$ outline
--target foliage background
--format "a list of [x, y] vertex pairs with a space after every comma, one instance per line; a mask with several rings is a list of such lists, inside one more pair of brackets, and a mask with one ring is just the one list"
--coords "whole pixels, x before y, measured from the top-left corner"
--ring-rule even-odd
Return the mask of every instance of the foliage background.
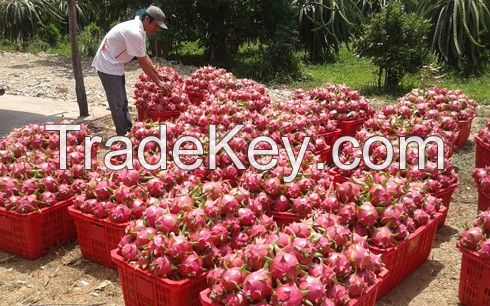
[[[343, 46], [350, 50], [351, 43], [363, 35], [362, 28], [374, 14], [383, 10], [394, 0], [190, 0], [160, 0], [155, 3], [166, 12], [170, 29], [150, 39], [150, 54], [187, 61], [200, 65], [209, 64], [228, 68], [238, 73], [265, 81], [285, 81], [304, 78], [302, 66], [334, 63], [339, 61], [339, 53]], [[490, 28], [490, 0], [399, 0], [404, 11], [421, 17], [428, 21], [429, 27], [427, 39], [420, 38], [420, 42], [437, 60], [437, 64], [465, 76], [482, 75], [489, 60]], [[47, 49], [66, 46], [67, 25], [66, 0], [0, 0], [0, 40], [18, 45], [20, 50], [26, 50], [29, 45], [40, 45]], [[134, 0], [78, 0], [78, 8], [82, 51], [87, 56], [92, 56], [94, 47], [100, 43], [101, 36], [118, 22], [132, 18], [137, 10], [147, 7], [151, 2]]]

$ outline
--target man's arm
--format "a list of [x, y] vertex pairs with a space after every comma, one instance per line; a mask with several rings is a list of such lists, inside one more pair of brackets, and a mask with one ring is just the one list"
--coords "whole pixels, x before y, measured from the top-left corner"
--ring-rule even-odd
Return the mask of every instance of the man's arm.
[[168, 94], [171, 90], [171, 88], [161, 80], [156, 69], [148, 55], [144, 56], [146, 57], [137, 57], [137, 59], [138, 63], [144, 72], [152, 79], [154, 83]]
[[138, 64], [139, 64], [142, 69], [153, 81], [155, 83], [158, 85], [161, 81], [158, 75], [158, 73], [151, 60], [147, 54], [145, 57], [137, 57]]

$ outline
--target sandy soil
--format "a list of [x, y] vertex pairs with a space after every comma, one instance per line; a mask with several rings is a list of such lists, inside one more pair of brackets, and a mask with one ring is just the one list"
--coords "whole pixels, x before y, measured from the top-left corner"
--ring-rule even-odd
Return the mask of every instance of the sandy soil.
[[[115, 305], [123, 305], [123, 299], [117, 272], [100, 265], [83, 260], [76, 242], [60, 249], [54, 250], [40, 260], [28, 261], [0, 251], [0, 305], [64, 304]], [[454, 156], [454, 163], [459, 171], [461, 184], [454, 194], [445, 226], [438, 231], [433, 250], [428, 260], [390, 293], [378, 302], [378, 305], [453, 305], [458, 304], [457, 296], [461, 255], [455, 248], [456, 240], [465, 223], [469, 223], [476, 216], [477, 196], [471, 175], [474, 164], [474, 156], [475, 152], [473, 136], [483, 125], [484, 121], [490, 114], [490, 108], [480, 108], [474, 123], [471, 137], [463, 149]], [[70, 74], [70, 62], [60, 57], [44, 55], [38, 56], [16, 53], [0, 54], [0, 82], [7, 86], [10, 94], [53, 97], [75, 103], [74, 82]], [[85, 80], [90, 103], [105, 103], [103, 92], [98, 78], [91, 70], [88, 62], [84, 62]], [[91, 124], [99, 135], [106, 137], [113, 134], [111, 119], [106, 117], [98, 120]], [[140, 72], [135, 65], [130, 65], [127, 75], [128, 92], [132, 92], [132, 85]], [[180, 65], [173, 65], [181, 74], [188, 74], [193, 68]], [[275, 90], [275, 95], [280, 96], [287, 94]]]

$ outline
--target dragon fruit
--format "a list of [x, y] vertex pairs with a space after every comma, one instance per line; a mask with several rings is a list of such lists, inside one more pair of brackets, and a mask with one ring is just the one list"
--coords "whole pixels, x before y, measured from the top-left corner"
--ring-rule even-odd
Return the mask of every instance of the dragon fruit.
[[[221, 265], [210, 271], [210, 289], [209, 298], [217, 303], [227, 305], [232, 297], [235, 302], [237, 296], [243, 295], [247, 302], [262, 305], [302, 305], [305, 300], [314, 305], [329, 305], [333, 303], [347, 303], [353, 298], [363, 295], [375, 283], [377, 275], [383, 271], [383, 263], [378, 255], [371, 254], [367, 248], [368, 244], [365, 238], [356, 235], [340, 224], [340, 219], [334, 215], [315, 212], [314, 217], [304, 220], [300, 223], [293, 223], [277, 233], [258, 239], [244, 249], [238, 249], [224, 257]], [[256, 266], [256, 259], [250, 260], [252, 253], [262, 249], [266, 252], [259, 257], [265, 259], [265, 264]], [[326, 229], [319, 224], [329, 225]], [[337, 240], [333, 240], [333, 235]]]
[[246, 277], [243, 284], [243, 292], [245, 296], [253, 302], [258, 302], [264, 299], [272, 294], [272, 282], [268, 274], [265, 270], [259, 270], [254, 272], [253, 272]]
[[473, 225], [464, 230], [459, 237], [458, 241], [458, 245], [462, 248], [468, 249], [475, 252], [479, 253], [482, 258], [490, 259], [490, 209], [480, 213], [476, 220], [471, 224]]

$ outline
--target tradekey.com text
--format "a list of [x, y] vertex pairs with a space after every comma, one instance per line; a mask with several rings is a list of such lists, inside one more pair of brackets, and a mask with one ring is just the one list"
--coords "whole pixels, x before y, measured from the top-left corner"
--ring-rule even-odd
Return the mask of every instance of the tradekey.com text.
[[[209, 128], [208, 143], [204, 146], [200, 139], [190, 136], [183, 136], [175, 140], [171, 153], [173, 163], [179, 168], [189, 171], [195, 170], [201, 167], [204, 161], [205, 147], [208, 160], [207, 168], [212, 171], [217, 169], [216, 157], [219, 152], [223, 150], [238, 169], [245, 170], [246, 168], [230, 145], [230, 141], [240, 132], [244, 125], [237, 125], [222, 138], [218, 140], [216, 126], [211, 124]], [[279, 147], [284, 148], [292, 170], [291, 174], [284, 178], [285, 182], [292, 182], [298, 174], [310, 141], [313, 137], [305, 137], [299, 149], [294, 150], [287, 136], [281, 137], [282, 144], [278, 145], [273, 139], [267, 136], [261, 136], [250, 141], [247, 150], [247, 157], [251, 167], [264, 171], [274, 169], [278, 163]], [[338, 139], [333, 146], [333, 162], [335, 166], [343, 170], [352, 170], [357, 168], [363, 160], [366, 167], [372, 170], [381, 171], [387, 169], [393, 162], [395, 155], [395, 150], [392, 141], [382, 136], [373, 136], [363, 143], [361, 157], [356, 157], [351, 164], [344, 164], [339, 157], [339, 152], [343, 144], [350, 142], [355, 148], [360, 148], [360, 142], [353, 137], [345, 136]], [[167, 126], [163, 124], [159, 126], [160, 137], [150, 136], [143, 138], [138, 145], [137, 152], [138, 161], [146, 170], [165, 170], [167, 166]], [[440, 137], [430, 136], [425, 139], [416, 136], [406, 137], [401, 136], [398, 140], [399, 160], [399, 170], [407, 170], [407, 155], [409, 144], [416, 143], [418, 147], [418, 169], [425, 169], [426, 162], [425, 155], [426, 146], [434, 142], [437, 147], [437, 169], [442, 170], [445, 164], [444, 143]], [[125, 136], [115, 136], [108, 139], [104, 144], [107, 148], [118, 143], [124, 144], [126, 148], [108, 152], [104, 158], [104, 166], [111, 170], [133, 169], [133, 145], [131, 139]], [[60, 169], [65, 170], [67, 166], [67, 132], [81, 130], [81, 125], [47, 124], [44, 128], [49, 131], [59, 131], [60, 138]], [[103, 139], [99, 136], [90, 137], [86, 136], [84, 144], [85, 158], [85, 170], [91, 170], [92, 164], [92, 158], [91, 151], [94, 144], [101, 144]], [[376, 142], [386, 146], [386, 158], [382, 164], [374, 164], [370, 157], [370, 149]], [[157, 145], [161, 153], [159, 162], [155, 164], [149, 164], [145, 158], [144, 149], [150, 142]], [[112, 158], [124, 155], [125, 162], [116, 165], [112, 163]], [[184, 156], [192, 156], [196, 157], [192, 164], [188, 164], [181, 161]], [[259, 163], [258, 159], [265, 156], [270, 157], [267, 164]], [[316, 164], [318, 170], [323, 170], [325, 165], [320, 162]], [[193, 149], [181, 148], [186, 144], [193, 144]], [[264, 144], [268, 145], [268, 149], [263, 149]], [[262, 149], [258, 149], [259, 145]]]

